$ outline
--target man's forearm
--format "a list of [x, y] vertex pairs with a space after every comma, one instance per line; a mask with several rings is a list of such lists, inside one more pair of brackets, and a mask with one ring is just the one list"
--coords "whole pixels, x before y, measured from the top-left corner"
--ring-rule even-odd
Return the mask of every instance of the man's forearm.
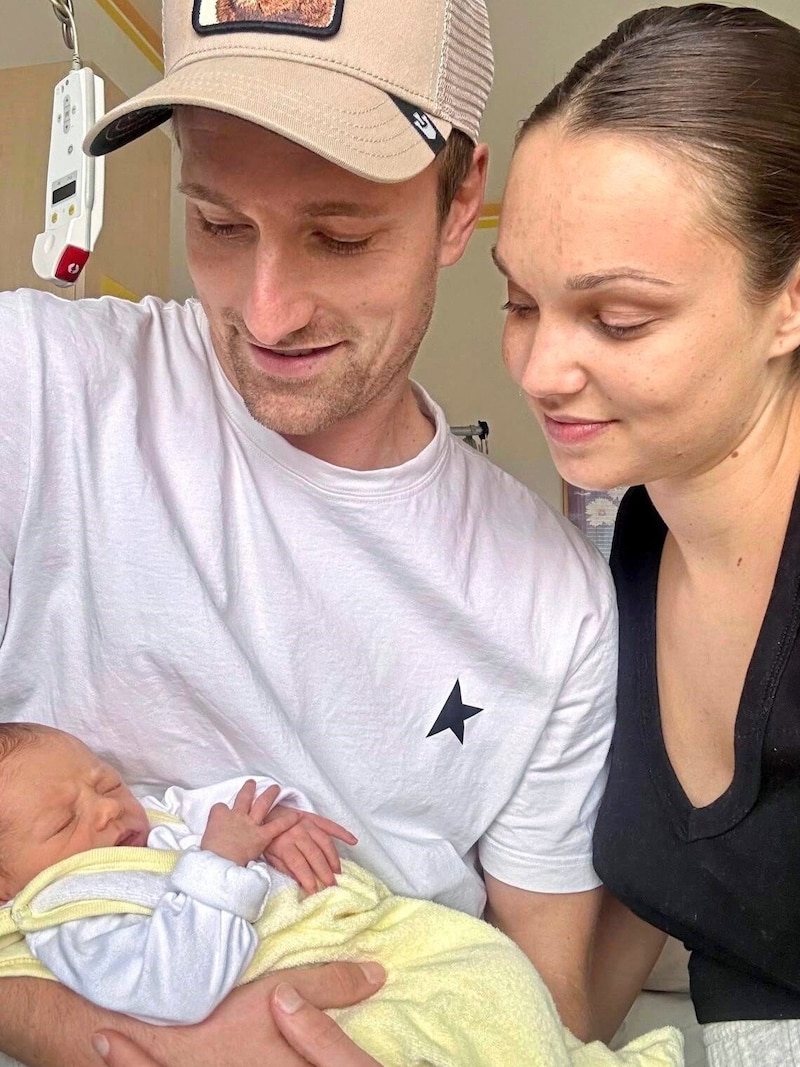
[[324, 1009], [350, 1006], [374, 994], [386, 976], [378, 965], [337, 962], [306, 968], [296, 968], [271, 974], [233, 991], [205, 1022], [191, 1026], [151, 1026], [123, 1015], [99, 1009], [57, 983], [41, 979], [0, 978], [0, 1049], [31, 1067], [99, 1067], [100, 1061], [90, 1042], [97, 1029], [116, 1030], [135, 1040], [139, 1046], [165, 1067], [255, 1067], [268, 1061], [271, 1067], [300, 1067], [308, 1062], [287, 1043], [277, 1026], [268, 1000], [275, 987], [287, 981], [314, 1006]]
[[581, 1040], [591, 1040], [595, 1035], [595, 1026], [590, 1009], [590, 984], [592, 940], [600, 902], [600, 890], [563, 894], [543, 894], [519, 889], [501, 882], [485, 873], [488, 899], [486, 918], [512, 938], [529, 957], [552, 994], [563, 1023]]
[[550, 991], [557, 1008], [561, 1021], [572, 1033], [583, 1041], [590, 1041], [596, 1037], [596, 1028], [591, 1009], [589, 993], [589, 979], [588, 972], [584, 981], [577, 980], [573, 977], [561, 975], [552, 971], [546, 972], [540, 970], [540, 975]]
[[[125, 1015], [99, 1008], [57, 982], [42, 979], [24, 978], [0, 978], [0, 1050], [29, 1067], [97, 1067], [100, 1061], [91, 1044], [92, 1035], [99, 1029], [112, 1029], [133, 1039], [144, 1050], [164, 1063], [190, 1064], [194, 1067], [202, 1061], [224, 1067], [219, 1049], [204, 1040], [197, 1026], [151, 1026]], [[258, 1063], [259, 1059], [242, 1052], [246, 1043], [243, 1037], [238, 1046], [239, 1060], [234, 1056], [235, 1034], [222, 1043], [231, 1046], [232, 1063]], [[252, 1018], [252, 1033], [260, 1033], [259, 1020]], [[208, 1055], [208, 1061], [197, 1046], [198, 1040]], [[270, 1035], [264, 1034], [263, 1045], [267, 1047]], [[291, 1064], [302, 1062], [300, 1057], [292, 1057]]]
[[0, 981], [0, 1049], [6, 1054], [32, 1067], [97, 1067], [97, 1060], [90, 1043], [90, 1035], [102, 1025], [119, 1027], [122, 1017], [98, 1009], [57, 983], [41, 979], [4, 977]]
[[58, 983], [42, 979], [0, 977], [0, 1051], [30, 1067], [98, 1067], [98, 1058], [91, 1045], [91, 1036], [98, 1028], [112, 1028], [135, 1039], [138, 1044], [149, 1051], [180, 1043], [180, 1030], [152, 1027], [123, 1015], [98, 1008]]

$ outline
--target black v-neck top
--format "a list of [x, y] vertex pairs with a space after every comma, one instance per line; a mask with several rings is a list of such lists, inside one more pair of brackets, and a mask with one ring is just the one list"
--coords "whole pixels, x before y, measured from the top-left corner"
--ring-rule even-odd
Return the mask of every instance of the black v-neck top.
[[730, 787], [710, 805], [696, 809], [683, 790], [669, 762], [662, 736], [657, 688], [655, 628], [658, 569], [667, 530], [641, 486], [628, 491], [619, 510], [611, 560], [620, 609], [620, 652], [618, 709], [609, 780], [594, 834], [595, 868], [608, 889], [645, 920], [679, 938], [692, 950], [690, 973], [692, 995], [700, 1023], [746, 1019], [800, 1018], [800, 641], [800, 491], [796, 494], [771, 596], [744, 683], [735, 726], [735, 773]]

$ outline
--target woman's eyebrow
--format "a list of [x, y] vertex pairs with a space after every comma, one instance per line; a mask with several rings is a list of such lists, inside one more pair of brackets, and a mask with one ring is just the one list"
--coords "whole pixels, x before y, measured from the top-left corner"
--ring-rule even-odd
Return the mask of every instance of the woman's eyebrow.
[[610, 269], [602, 272], [581, 274], [568, 277], [566, 281], [566, 288], [573, 291], [581, 291], [593, 289], [607, 284], [622, 280], [633, 280], [663, 287], [672, 287], [674, 283], [633, 267], [624, 266]]
[[[618, 281], [633, 280], [661, 287], [673, 287], [675, 283], [634, 267], [623, 266], [597, 272], [569, 276], [566, 281], [566, 288], [572, 291], [585, 291]], [[513, 274], [497, 250], [497, 246], [493, 246], [491, 250], [491, 257], [498, 270], [510, 281], [514, 282]]]

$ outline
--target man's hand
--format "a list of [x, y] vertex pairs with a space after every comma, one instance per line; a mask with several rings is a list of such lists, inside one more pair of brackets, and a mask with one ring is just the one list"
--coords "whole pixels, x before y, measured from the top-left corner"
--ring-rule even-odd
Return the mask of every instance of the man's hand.
[[271, 1000], [272, 1013], [280, 1031], [292, 1047], [316, 1067], [381, 1067], [376, 1060], [353, 1043], [344, 1031], [327, 1015], [302, 998], [294, 987], [282, 982], [276, 989]]
[[[248, 1036], [243, 1030], [238, 1031], [240, 1006], [223, 1019], [225, 1004], [207, 1022], [196, 1027], [182, 1028], [188, 1038], [184, 1055], [177, 1057], [171, 1052], [157, 1051], [149, 1052], [130, 1038], [113, 1030], [103, 1029], [93, 1036], [92, 1043], [98, 1055], [111, 1067], [194, 1067], [201, 1062], [213, 1067], [236, 1067], [243, 1064], [265, 1063], [272, 1067], [299, 1067], [310, 1064], [320, 1067], [381, 1067], [375, 1060], [353, 1043], [347, 1036], [320, 1008], [349, 1006], [376, 991], [384, 979], [383, 969], [373, 963], [362, 966], [335, 963], [311, 970], [296, 969], [279, 973], [246, 989], [258, 988], [272, 1038], [259, 1047], [255, 1055], [249, 1055]], [[223, 1037], [227, 1031], [229, 1039], [222, 1052], [204, 1047], [204, 1056], [198, 1057], [194, 1033], [207, 1028], [214, 1019]], [[264, 1003], [266, 982], [271, 988]]]
[[249, 780], [242, 786], [230, 809], [225, 803], [217, 803], [211, 808], [205, 832], [200, 847], [241, 866], [259, 858], [275, 838], [299, 822], [303, 813], [290, 808], [281, 807], [279, 815], [273, 817], [272, 806], [280, 791], [279, 785], [272, 785], [257, 797], [255, 781]]
[[[267, 815], [267, 825], [281, 824], [281, 829], [264, 850], [264, 857], [276, 869], [293, 878], [309, 894], [316, 892], [319, 886], [334, 886], [335, 875], [341, 872], [341, 864], [333, 839], [337, 839], [349, 845], [357, 844], [357, 838], [339, 824], [315, 814], [278, 805]], [[281, 822], [289, 811], [299, 817], [288, 829]]]

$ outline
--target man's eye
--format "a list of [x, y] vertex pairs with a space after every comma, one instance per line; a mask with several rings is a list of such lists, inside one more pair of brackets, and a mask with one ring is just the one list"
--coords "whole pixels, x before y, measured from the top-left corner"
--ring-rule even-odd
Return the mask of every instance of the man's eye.
[[212, 236], [225, 237], [234, 236], [240, 234], [244, 228], [241, 224], [221, 223], [214, 223], [202, 216], [198, 216], [198, 221], [202, 231]]
[[234, 237], [245, 233], [249, 228], [246, 222], [227, 222], [215, 221], [205, 216], [198, 207], [190, 204], [190, 218], [199, 230], [201, 232], [212, 237]]
[[365, 249], [370, 244], [370, 238], [360, 238], [351, 240], [333, 237], [332, 235], [320, 232], [318, 236], [320, 240], [327, 249], [338, 254], [355, 254]]

